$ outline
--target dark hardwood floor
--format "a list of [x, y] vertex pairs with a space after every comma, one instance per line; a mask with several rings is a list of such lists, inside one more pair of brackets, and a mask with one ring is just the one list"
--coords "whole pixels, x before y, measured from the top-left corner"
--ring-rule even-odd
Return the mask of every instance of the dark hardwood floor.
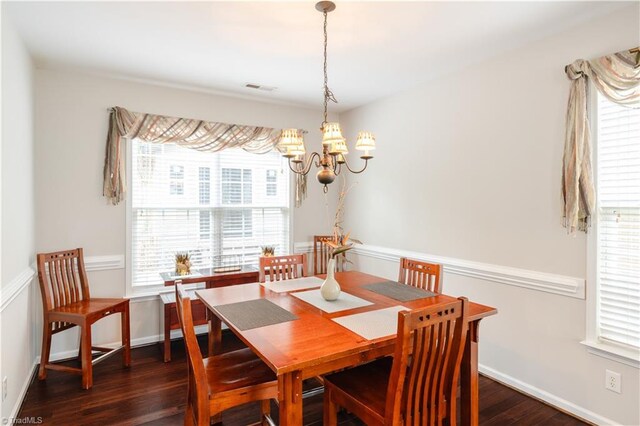
[[[183, 341], [172, 341], [173, 362], [163, 364], [160, 344], [137, 348], [132, 351], [132, 368], [122, 367], [120, 354], [115, 355], [94, 367], [94, 387], [87, 391], [81, 389], [80, 377], [49, 370], [47, 381], [40, 381], [34, 377], [18, 417], [41, 417], [44, 425], [182, 425], [186, 393], [186, 368]], [[526, 396], [487, 378], [480, 377], [480, 424], [485, 425], [584, 425], [580, 421], [536, 400]], [[223, 425], [245, 425], [255, 422], [259, 419], [258, 405], [250, 404], [224, 412], [222, 417]], [[322, 394], [304, 400], [304, 424], [318, 426], [322, 424]], [[241, 345], [232, 333], [225, 333], [222, 340], [226, 350], [233, 350]], [[340, 426], [363, 425], [359, 420], [342, 413], [340, 419]], [[277, 424], [277, 407], [272, 401], [272, 415]], [[200, 342], [204, 351], [206, 342], [203, 338]], [[77, 361], [68, 361], [71, 365]]]

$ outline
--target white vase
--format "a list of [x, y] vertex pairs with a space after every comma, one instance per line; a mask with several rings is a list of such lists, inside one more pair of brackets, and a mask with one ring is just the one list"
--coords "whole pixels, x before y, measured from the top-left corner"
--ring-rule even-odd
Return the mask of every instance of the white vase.
[[321, 294], [324, 299], [328, 301], [333, 301], [338, 299], [341, 289], [339, 284], [336, 280], [334, 276], [336, 263], [335, 259], [329, 259], [327, 266], [327, 276], [320, 289]]

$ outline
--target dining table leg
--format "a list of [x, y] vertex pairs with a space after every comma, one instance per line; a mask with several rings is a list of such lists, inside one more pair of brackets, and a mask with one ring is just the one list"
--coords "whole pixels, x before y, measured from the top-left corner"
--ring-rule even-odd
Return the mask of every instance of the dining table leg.
[[[222, 349], [221, 320], [209, 310], [207, 309], [206, 313], [208, 326], [208, 349], [209, 357], [220, 353]], [[217, 425], [221, 423], [222, 419], [222, 413], [219, 413], [211, 417], [210, 424]]]
[[279, 411], [279, 424], [282, 426], [301, 426], [303, 419], [302, 377], [301, 371], [294, 371], [292, 372], [283, 374], [278, 376], [278, 389]]
[[208, 310], [207, 309], [208, 329], [208, 349], [209, 357], [221, 353], [221, 341], [222, 337], [221, 330], [221, 320], [215, 315]]
[[479, 422], [479, 388], [478, 365], [478, 332], [480, 319], [469, 323], [461, 369], [461, 424], [464, 426], [477, 426]]

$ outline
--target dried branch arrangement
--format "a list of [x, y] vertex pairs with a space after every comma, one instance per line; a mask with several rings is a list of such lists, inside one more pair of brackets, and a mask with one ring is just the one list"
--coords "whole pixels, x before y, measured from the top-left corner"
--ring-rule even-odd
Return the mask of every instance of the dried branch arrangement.
[[343, 182], [342, 187], [339, 194], [333, 228], [333, 241], [329, 244], [332, 246], [331, 257], [335, 259], [338, 255], [345, 253], [353, 247], [354, 243], [362, 244], [362, 242], [354, 238], [350, 238], [350, 232], [345, 233], [343, 227], [343, 219], [346, 197], [353, 185], [347, 187], [345, 179]]

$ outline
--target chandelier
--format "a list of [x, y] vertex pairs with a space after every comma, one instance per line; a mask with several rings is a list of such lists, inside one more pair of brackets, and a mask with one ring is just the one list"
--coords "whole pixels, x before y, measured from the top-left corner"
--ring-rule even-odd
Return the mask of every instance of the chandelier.
[[342, 134], [341, 125], [337, 122], [327, 122], [329, 101], [336, 103], [338, 102], [328, 86], [327, 61], [327, 17], [329, 12], [335, 10], [335, 4], [330, 1], [320, 1], [314, 7], [324, 15], [324, 29], [324, 118], [320, 129], [322, 133], [322, 153], [313, 152], [306, 158], [303, 132], [297, 129], [284, 129], [278, 144], [284, 157], [288, 159], [289, 167], [294, 173], [305, 176], [309, 173], [313, 165], [320, 169], [316, 175], [319, 182], [324, 185], [324, 193], [328, 191], [327, 185], [332, 183], [344, 167], [353, 174], [362, 173], [366, 168], [369, 160], [373, 158], [371, 151], [375, 150], [375, 136], [370, 132], [362, 131], [358, 133], [355, 149], [362, 152], [360, 158], [364, 160], [364, 166], [359, 170], [352, 169], [346, 159], [348, 152], [347, 143]]

